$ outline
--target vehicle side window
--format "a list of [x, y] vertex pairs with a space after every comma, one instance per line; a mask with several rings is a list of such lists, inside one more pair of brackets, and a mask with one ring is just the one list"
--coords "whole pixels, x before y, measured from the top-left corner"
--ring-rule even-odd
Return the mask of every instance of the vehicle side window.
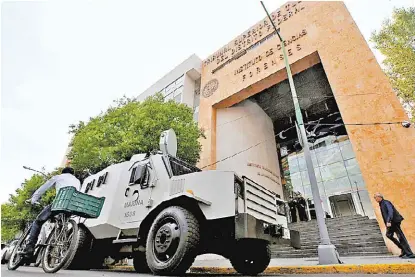
[[141, 165], [137, 165], [136, 167], [132, 168], [130, 177], [129, 186], [139, 184], [142, 190], [149, 186], [149, 180], [150, 174], [148, 166], [148, 164], [143, 164]]

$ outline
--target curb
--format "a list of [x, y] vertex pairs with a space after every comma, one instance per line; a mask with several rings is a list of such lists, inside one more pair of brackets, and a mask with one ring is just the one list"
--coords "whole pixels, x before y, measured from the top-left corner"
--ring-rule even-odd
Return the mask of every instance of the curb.
[[[405, 263], [403, 264], [375, 264], [353, 265], [326, 265], [304, 266], [274, 266], [268, 267], [263, 274], [325, 274], [396, 274], [411, 274], [415, 273], [415, 263]], [[223, 275], [236, 274], [236, 272], [233, 268], [219, 267], [190, 267], [190, 273], [209, 274], [218, 274]], [[133, 266], [113, 266], [109, 268], [113, 270], [130, 271], [134, 271]]]
[[118, 271], [135, 271], [133, 266], [125, 265], [109, 265], [108, 268], [109, 270]]

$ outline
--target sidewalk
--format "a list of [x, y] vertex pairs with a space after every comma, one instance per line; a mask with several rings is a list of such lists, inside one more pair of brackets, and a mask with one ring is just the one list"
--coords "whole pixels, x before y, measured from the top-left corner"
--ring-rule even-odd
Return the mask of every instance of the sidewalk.
[[[282, 258], [272, 259], [268, 268], [264, 273], [272, 275], [279, 274], [333, 274], [337, 273], [362, 274], [415, 274], [415, 259], [406, 260], [395, 256], [357, 256], [355, 257], [341, 257], [343, 264], [335, 265], [318, 265], [318, 258]], [[190, 269], [190, 273], [209, 274], [234, 274], [236, 273], [228, 260], [220, 256], [211, 254], [198, 256]], [[135, 271], [131, 265], [126, 266], [115, 266], [110, 268], [117, 270]]]
[[[295, 258], [283, 259], [285, 258], [272, 259], [270, 264], [265, 273], [270, 274], [291, 274], [320, 273], [415, 273], [415, 259], [403, 259], [393, 256], [359, 256], [355, 257], [341, 257], [343, 264], [337, 265], [318, 265], [318, 258]], [[194, 273], [205, 273], [226, 274], [235, 273], [229, 261], [219, 256], [210, 254], [199, 256], [189, 270]]]

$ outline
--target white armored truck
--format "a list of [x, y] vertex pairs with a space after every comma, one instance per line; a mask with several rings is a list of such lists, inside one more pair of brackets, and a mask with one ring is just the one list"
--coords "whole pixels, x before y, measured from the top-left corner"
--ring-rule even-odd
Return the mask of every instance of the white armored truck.
[[193, 263], [196, 256], [207, 253], [215, 253], [230, 259], [233, 266], [239, 273], [253, 275], [263, 272], [270, 262], [269, 244], [290, 239], [285, 218], [277, 214], [276, 194], [245, 177], [239, 177], [233, 172], [211, 170], [203, 171], [176, 158], [177, 146], [176, 135], [172, 129], [162, 133], [160, 140], [160, 151], [149, 154], [136, 154], [128, 161], [112, 165], [98, 173], [85, 179], [80, 191], [98, 197], [106, 197], [100, 216], [95, 219], [89, 219], [80, 225], [79, 245], [69, 268], [93, 268], [100, 265], [108, 255], [114, 259], [133, 258], [135, 268], [137, 272], [151, 272], [161, 275], [179, 275], [185, 273]]

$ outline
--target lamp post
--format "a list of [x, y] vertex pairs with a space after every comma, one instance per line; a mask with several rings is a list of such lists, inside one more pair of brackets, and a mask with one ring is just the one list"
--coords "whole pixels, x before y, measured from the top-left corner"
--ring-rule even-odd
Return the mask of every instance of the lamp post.
[[301, 140], [303, 145], [304, 155], [305, 160], [310, 181], [313, 198], [315, 207], [318, 227], [319, 228], [320, 242], [318, 249], [319, 264], [336, 264], [340, 263], [339, 256], [335, 246], [331, 242], [329, 236], [327, 227], [325, 223], [325, 218], [318, 186], [309, 148], [303, 119], [297, 95], [295, 88], [287, 54], [285, 49], [284, 42], [278, 28], [275, 25], [263, 2], [261, 0], [260, 2], [266, 13], [280, 40], [286, 69], [293, 100], [295, 111], [296, 120], [300, 131], [300, 136], [299, 140]]
[[46, 174], [42, 172], [31, 168], [26, 166], [23, 166], [24, 169], [38, 173], [42, 174], [43, 176], [47, 177], [47, 175]]

